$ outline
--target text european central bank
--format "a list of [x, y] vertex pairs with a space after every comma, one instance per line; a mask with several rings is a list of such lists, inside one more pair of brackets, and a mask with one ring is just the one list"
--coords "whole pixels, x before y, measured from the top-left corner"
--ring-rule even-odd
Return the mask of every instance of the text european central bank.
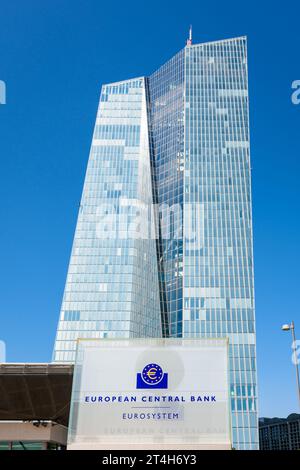
[[228, 366], [228, 347], [226, 339], [192, 340], [168, 339], [134, 339], [130, 340], [80, 340], [75, 365], [68, 443], [68, 449], [126, 449], [130, 448], [155, 449], [231, 449]]
[[[256, 369], [250, 164], [247, 59], [246, 37], [240, 37], [208, 43], [188, 45], [152, 75], [102, 86], [101, 94], [60, 316], [54, 352], [54, 361], [74, 362], [77, 338], [113, 339], [124, 338], [229, 338], [230, 390], [233, 446], [239, 449], [254, 449], [258, 447]], [[140, 371], [139, 384], [147, 391], [153, 372], [150, 360]], [[148, 385], [142, 370], [148, 365]], [[164, 386], [172, 378], [164, 376]]]

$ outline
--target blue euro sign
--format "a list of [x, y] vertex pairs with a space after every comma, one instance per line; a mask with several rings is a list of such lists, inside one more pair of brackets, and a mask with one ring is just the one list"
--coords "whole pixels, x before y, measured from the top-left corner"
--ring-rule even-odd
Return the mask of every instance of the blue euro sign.
[[163, 372], [162, 368], [158, 364], [154, 363], [149, 363], [143, 369], [142, 373], [137, 373], [137, 382], [136, 389], [168, 389], [168, 374]]

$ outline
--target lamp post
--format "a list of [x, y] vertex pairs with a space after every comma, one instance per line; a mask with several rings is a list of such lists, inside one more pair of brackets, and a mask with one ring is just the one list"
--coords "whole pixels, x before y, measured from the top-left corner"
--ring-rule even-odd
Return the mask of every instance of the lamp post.
[[281, 329], [284, 331], [291, 331], [292, 335], [293, 343], [292, 347], [293, 349], [293, 354], [294, 362], [296, 369], [297, 388], [299, 403], [299, 408], [300, 406], [300, 384], [299, 375], [298, 362], [296, 352], [296, 345], [295, 328], [294, 323], [292, 320], [291, 324], [286, 324], [282, 325]]

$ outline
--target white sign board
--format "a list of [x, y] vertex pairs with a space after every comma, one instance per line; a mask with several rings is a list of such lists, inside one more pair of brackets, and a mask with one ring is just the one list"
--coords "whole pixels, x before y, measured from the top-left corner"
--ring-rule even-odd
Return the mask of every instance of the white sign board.
[[74, 373], [68, 444], [68, 449], [221, 449], [230, 448], [230, 419], [228, 391], [228, 348], [226, 339], [144, 339], [112, 340], [79, 340]]

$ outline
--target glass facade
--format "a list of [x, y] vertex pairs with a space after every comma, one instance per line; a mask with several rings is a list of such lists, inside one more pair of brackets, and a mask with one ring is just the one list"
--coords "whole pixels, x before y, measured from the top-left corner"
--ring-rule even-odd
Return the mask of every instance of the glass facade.
[[182, 210], [183, 204], [184, 158], [184, 63], [185, 51], [183, 50], [148, 78], [148, 87], [150, 123], [151, 160], [154, 178], [153, 186], [155, 199], [158, 206], [160, 218], [158, 244], [158, 261], [162, 314], [165, 336], [176, 337], [182, 337], [182, 306], [183, 234], [182, 227], [183, 215]]
[[152, 231], [154, 227], [148, 227], [148, 209], [152, 207], [152, 183], [150, 163], [145, 80], [141, 78], [103, 86], [97, 116], [71, 256], [54, 350], [54, 361], [74, 362], [77, 338], [161, 337], [162, 333], [158, 281], [158, 275], [155, 237], [148, 237], [145, 230]]
[[233, 443], [237, 449], [256, 449], [258, 445], [255, 328], [254, 309], [251, 196], [251, 175], [249, 145], [249, 125], [246, 39], [241, 38], [192, 46], [185, 48], [185, 146], [184, 191], [184, 240], [183, 299], [184, 303], [183, 318], [183, 337], [230, 337], [230, 370]]
[[246, 37], [187, 46], [151, 76], [103, 86], [76, 230], [55, 346], [54, 361], [74, 361], [76, 338], [129, 337], [228, 337], [230, 342], [230, 370], [233, 446], [239, 449], [258, 449], [256, 364], [253, 269], [250, 157]]

